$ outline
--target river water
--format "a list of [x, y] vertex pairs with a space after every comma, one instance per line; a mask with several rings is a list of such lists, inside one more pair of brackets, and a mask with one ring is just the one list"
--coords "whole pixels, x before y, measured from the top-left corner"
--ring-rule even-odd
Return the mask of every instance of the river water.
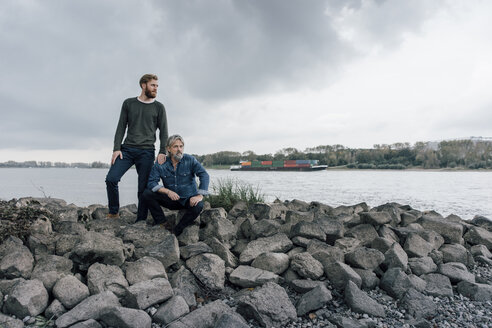
[[[349, 205], [365, 202], [370, 206], [376, 206], [389, 202], [407, 204], [418, 210], [435, 210], [445, 216], [455, 214], [464, 219], [470, 219], [477, 215], [482, 215], [492, 219], [492, 172], [461, 171], [403, 171], [369, 170], [340, 171], [334, 170], [311, 172], [242, 172], [223, 170], [208, 170], [213, 184], [221, 179], [230, 178], [249, 183], [259, 188], [269, 202], [277, 198], [284, 200], [297, 199], [307, 201], [318, 201], [332, 206]], [[42, 168], [1, 168], [0, 173], [0, 199], [5, 200], [29, 196], [40, 197], [46, 196], [63, 199], [79, 206], [87, 206], [91, 204], [107, 204], [104, 179], [108, 169]], [[135, 170], [129, 170], [120, 183], [120, 201], [122, 205], [136, 203], [136, 185], [137, 179]]]

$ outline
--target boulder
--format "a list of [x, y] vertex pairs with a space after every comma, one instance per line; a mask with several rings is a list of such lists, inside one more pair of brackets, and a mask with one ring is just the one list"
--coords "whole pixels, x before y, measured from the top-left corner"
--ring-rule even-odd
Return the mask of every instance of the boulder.
[[240, 265], [230, 274], [229, 279], [230, 282], [241, 287], [246, 288], [260, 286], [270, 281], [277, 282], [280, 277], [272, 272], [256, 268], [249, 266]]
[[358, 286], [354, 283], [352, 281], [348, 281], [345, 290], [344, 297], [345, 301], [350, 308], [355, 312], [364, 314], [368, 314], [372, 316], [380, 317], [384, 317], [386, 316], [384, 307], [365, 293], [364, 291], [360, 290]]
[[471, 254], [475, 257], [478, 256], [482, 256], [486, 258], [492, 258], [492, 254], [485, 245], [475, 245], [470, 248], [470, 249]]
[[289, 266], [290, 259], [288, 255], [283, 253], [267, 252], [268, 253], [263, 253], [258, 256], [251, 264], [252, 267], [272, 272], [276, 274], [282, 274]]
[[427, 318], [435, 316], [437, 312], [437, 305], [433, 302], [432, 297], [427, 296], [412, 288], [411, 287], [404, 295], [400, 301], [401, 306], [414, 318]]
[[158, 260], [152, 257], [143, 257], [134, 262], [128, 262], [127, 265], [125, 275], [126, 275], [126, 279], [130, 285], [137, 283], [142, 281], [151, 280], [155, 278], [168, 278], [163, 264]]
[[357, 268], [372, 270], [376, 269], [385, 259], [385, 255], [378, 250], [364, 247], [360, 247], [349, 253], [345, 254], [345, 262], [351, 266]]
[[4, 314], [0, 313], [0, 323], [2, 324], [2, 328], [24, 328], [24, 324], [22, 320], [17, 319]]
[[453, 297], [453, 291], [451, 283], [448, 277], [438, 273], [429, 273], [431, 274], [422, 275], [422, 278], [426, 281], [427, 285], [426, 284], [425, 292], [429, 295], [437, 297]]
[[55, 299], [46, 309], [44, 313], [45, 317], [49, 318], [53, 318], [56, 319], [68, 311], [58, 299]]
[[293, 288], [292, 289], [299, 293], [303, 294], [310, 291], [315, 288], [322, 285], [326, 287], [326, 283], [323, 281], [316, 281], [305, 279], [295, 279], [291, 281], [290, 281], [289, 285]]
[[438, 250], [445, 242], [444, 238], [439, 234], [436, 232], [432, 230], [426, 230], [418, 232], [419, 236], [421, 237], [432, 245], [434, 249]]
[[241, 316], [237, 314], [223, 313], [217, 320], [215, 324], [214, 328], [228, 328], [232, 327], [237, 328], [249, 328], [249, 326]]
[[333, 285], [336, 288], [340, 290], [344, 289], [348, 281], [352, 281], [359, 287], [361, 286], [362, 280], [360, 276], [349, 266], [341, 262], [336, 261], [334, 262], [324, 264], [324, 270], [327, 277]]
[[185, 299], [179, 295], [174, 296], [165, 303], [159, 307], [157, 311], [153, 316], [153, 321], [161, 324], [166, 325], [179, 318], [189, 313], [189, 307]]
[[191, 244], [181, 247], [180, 248], [180, 256], [185, 260], [200, 254], [205, 253], [209, 253], [213, 252], [212, 248], [204, 242], [196, 242], [198, 243]]
[[387, 212], [361, 212], [359, 214], [363, 223], [368, 224], [370, 224], [374, 226], [383, 225], [391, 222], [392, 219], [390, 214]]
[[362, 269], [354, 268], [354, 271], [361, 277], [362, 281], [361, 288], [371, 290], [379, 286], [380, 280], [375, 273], [371, 270], [366, 270]]
[[355, 238], [360, 241], [361, 245], [364, 246], [370, 246], [373, 240], [378, 237], [378, 234], [375, 229], [371, 224], [360, 224], [348, 230], [345, 234], [346, 237], [351, 237]]
[[33, 269], [34, 263], [34, 259], [29, 249], [25, 246], [16, 244], [9, 252], [3, 254], [0, 260], [0, 278], [9, 279], [19, 278], [21, 277], [27, 279], [31, 278], [31, 273]]
[[418, 222], [424, 229], [428, 230], [432, 230], [436, 232], [441, 235], [444, 239], [446, 243], [461, 243], [463, 234], [463, 226], [462, 224], [450, 221], [447, 221], [441, 217], [430, 215], [427, 213], [422, 216], [418, 221]]
[[281, 223], [280, 222], [276, 220], [265, 219], [263, 220], [259, 220], [255, 222], [251, 225], [250, 232], [251, 232], [249, 237], [252, 239], [256, 239], [262, 237], [268, 237], [274, 235], [279, 232], [279, 231], [281, 227]]
[[472, 245], [480, 245], [478, 244], [484, 245], [490, 250], [492, 250], [492, 232], [483, 228], [479, 227], [471, 227], [466, 233], [464, 236], [465, 241]]
[[334, 248], [335, 247], [341, 250], [344, 254], [353, 251], [361, 246], [363, 246], [360, 240], [356, 238], [350, 237], [342, 237], [344, 238], [337, 239], [334, 244]]
[[126, 292], [126, 287], [128, 287], [128, 281], [126, 280], [122, 270], [118, 266], [101, 264], [102, 263], [95, 263], [89, 267], [87, 274], [87, 284], [91, 295], [95, 295], [104, 291], [111, 291], [119, 297], [123, 297]]
[[71, 275], [67, 275], [57, 281], [53, 288], [53, 294], [63, 305], [66, 309], [70, 309], [85, 299], [90, 296], [88, 287], [81, 282], [75, 277]]
[[341, 238], [344, 236], [345, 230], [343, 223], [332, 219], [328, 217], [319, 217], [314, 221], [326, 236], [326, 242], [332, 246], [336, 240]]
[[160, 243], [146, 247], [143, 251], [144, 256], [147, 256], [155, 258], [162, 262], [162, 263], [166, 269], [172, 265], [179, 262], [180, 256], [180, 250], [178, 241], [175, 236], [172, 234], [166, 236]]
[[50, 292], [57, 281], [61, 278], [66, 275], [70, 275], [73, 266], [73, 262], [68, 258], [55, 255], [46, 255], [38, 257], [36, 265], [33, 270], [31, 276], [32, 279], [37, 279], [43, 282], [46, 289]]
[[449, 263], [440, 264], [438, 270], [439, 273], [448, 277], [453, 284], [459, 283], [461, 281], [466, 281], [471, 283], [475, 283], [475, 278], [474, 274], [469, 272], [467, 268], [463, 263], [455, 262], [447, 262]]
[[206, 244], [210, 246], [213, 253], [219, 256], [225, 263], [225, 267], [236, 268], [238, 265], [238, 259], [229, 249], [226, 245], [220, 242], [217, 238], [213, 237], [212, 238], [205, 240]]
[[76, 244], [70, 257], [74, 262], [78, 264], [80, 269], [84, 271], [91, 265], [94, 263], [99, 262], [106, 264], [119, 266], [123, 264], [125, 260], [125, 247], [121, 239], [100, 233], [91, 231], [90, 231], [82, 235], [78, 244]]
[[170, 282], [173, 288], [175, 295], [179, 295], [183, 297], [186, 301], [189, 307], [196, 306], [196, 301], [195, 294], [199, 289], [194, 275], [188, 270], [183, 265], [179, 270], [172, 275]]
[[195, 276], [198, 280], [208, 288], [212, 290], [221, 290], [224, 288], [225, 278], [225, 264], [223, 260], [218, 256], [210, 253], [206, 253], [195, 256], [186, 261], [186, 265], [189, 269]]
[[326, 241], [326, 235], [317, 223], [309, 222], [300, 222], [291, 227], [290, 234], [291, 238], [296, 237], [302, 237], [310, 239], [317, 239], [321, 241]]
[[402, 297], [412, 285], [412, 283], [408, 276], [400, 268], [394, 267], [396, 268], [391, 268], [386, 271], [381, 279], [380, 284], [380, 288], [384, 290], [393, 298], [398, 299]]
[[152, 319], [150, 317], [145, 311], [141, 310], [134, 309], [121, 307], [114, 307], [110, 308], [107, 308], [101, 313], [100, 320], [108, 326], [112, 327], [125, 328], [132, 328], [136, 327], [141, 328], [150, 328], [152, 323]]
[[408, 255], [400, 245], [399, 243], [394, 242], [384, 254], [384, 259], [383, 264], [388, 268], [392, 268], [397, 267], [403, 270], [407, 270], [408, 260]]
[[98, 320], [101, 314], [105, 312], [109, 308], [117, 307], [121, 306], [116, 295], [110, 291], [106, 291], [87, 298], [74, 307], [73, 309], [59, 317], [55, 322], [56, 326], [62, 328], [70, 326], [80, 321], [83, 321], [91, 319]]
[[468, 255], [467, 251], [465, 247], [459, 244], [445, 244], [438, 250], [442, 253], [443, 257], [443, 261], [444, 263], [451, 262], [458, 262], [462, 263], [466, 265], [468, 264]]
[[474, 301], [484, 302], [488, 302], [492, 301], [492, 286], [488, 284], [482, 284], [466, 281], [461, 281], [457, 286], [457, 291], [462, 295]]
[[281, 217], [282, 213], [282, 211], [281, 207], [276, 206], [272, 204], [262, 203], [256, 203], [250, 206], [250, 212], [254, 215], [257, 220], [264, 219], [274, 219], [278, 217]]
[[273, 282], [268, 282], [261, 287], [259, 287], [247, 294], [243, 295], [238, 298], [237, 312], [247, 319], [255, 319], [264, 327], [283, 327], [288, 323], [296, 319], [296, 310], [289, 298], [285, 290], [280, 286]]
[[307, 292], [303, 295], [301, 297], [297, 303], [296, 307], [297, 315], [302, 316], [312, 311], [318, 310], [324, 306], [328, 302], [332, 299], [331, 293], [324, 284], [321, 284], [311, 290]]
[[323, 265], [317, 260], [308, 252], [303, 252], [305, 253], [300, 253], [295, 255], [291, 258], [290, 267], [302, 277], [315, 280], [319, 278], [323, 275]]
[[428, 242], [421, 237], [416, 233], [410, 233], [407, 237], [405, 242], [403, 248], [409, 257], [424, 257], [428, 255], [433, 249], [433, 245]]
[[144, 248], [159, 244], [165, 237], [171, 235], [168, 231], [159, 226], [148, 226], [145, 222], [141, 221], [134, 224], [128, 226], [121, 230], [118, 236], [126, 243], [130, 243], [134, 244], [138, 248]]
[[266, 252], [280, 252], [285, 253], [291, 249], [293, 245], [290, 239], [283, 233], [280, 233], [270, 237], [260, 238], [256, 239], [258, 240], [251, 241], [240, 255], [239, 259], [241, 264], [247, 264], [251, 262], [259, 255]]
[[424, 274], [432, 273], [437, 271], [438, 267], [430, 257], [422, 257], [418, 258], [413, 258], [409, 259], [408, 264], [411, 270], [415, 275], [420, 276]]
[[153, 278], [155, 279], [139, 282], [127, 288], [125, 296], [122, 301], [123, 306], [137, 309], [145, 309], [152, 305], [164, 302], [174, 295], [173, 290], [167, 279], [161, 278]]
[[234, 246], [236, 242], [237, 229], [232, 222], [222, 215], [226, 212], [224, 211], [222, 214], [207, 218], [207, 211], [215, 211], [218, 209], [210, 209], [202, 212], [201, 217], [201, 221], [206, 223], [205, 227], [200, 229], [199, 233], [200, 239], [203, 241], [213, 237], [217, 238], [220, 242], [226, 245], [230, 248]]
[[[307, 247], [307, 252], [311, 254], [315, 258], [319, 261], [323, 263], [323, 261], [319, 258], [323, 258], [326, 261], [330, 259], [336, 261], [344, 262], [345, 255], [343, 251], [337, 247], [331, 246], [325, 243], [321, 242], [317, 240], [312, 240]], [[318, 253], [324, 253], [322, 255]]]
[[102, 328], [102, 326], [97, 321], [93, 319], [90, 319], [85, 321], [79, 322], [69, 327], [72, 328]]
[[236, 315], [234, 310], [225, 304], [221, 300], [217, 300], [208, 304], [195, 310], [166, 326], [168, 328], [187, 328], [191, 327], [196, 328], [205, 328], [214, 327], [215, 324], [220, 317], [225, 314]]
[[44, 312], [44, 311], [48, 305], [49, 296], [42, 282], [38, 280], [28, 280], [24, 281], [21, 281], [13, 287], [4, 305], [7, 313], [12, 314], [19, 318], [23, 318], [27, 316], [35, 316]]
[[383, 253], [383, 254], [387, 252], [394, 243], [397, 243], [393, 240], [381, 237], [376, 237], [372, 242], [370, 247], [374, 249], [376, 249]]

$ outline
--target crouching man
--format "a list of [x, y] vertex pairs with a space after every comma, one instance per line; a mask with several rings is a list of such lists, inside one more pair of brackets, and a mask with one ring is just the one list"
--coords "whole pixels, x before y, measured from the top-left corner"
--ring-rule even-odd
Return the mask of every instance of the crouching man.
[[[182, 137], [178, 135], [173, 135], [167, 139], [166, 149], [168, 154], [168, 160], [162, 164], [155, 163], [151, 170], [146, 190], [143, 194], [143, 199], [150, 211], [154, 220], [155, 224], [166, 224], [166, 218], [160, 206], [173, 210], [186, 209], [186, 212], [174, 229], [175, 236], [180, 235], [186, 227], [192, 224], [194, 220], [198, 217], [203, 208], [203, 196], [208, 194], [209, 179], [209, 175], [203, 167], [193, 156], [183, 153], [184, 149], [184, 141]], [[195, 180], [195, 176], [198, 176], [200, 183], [198, 189]]]

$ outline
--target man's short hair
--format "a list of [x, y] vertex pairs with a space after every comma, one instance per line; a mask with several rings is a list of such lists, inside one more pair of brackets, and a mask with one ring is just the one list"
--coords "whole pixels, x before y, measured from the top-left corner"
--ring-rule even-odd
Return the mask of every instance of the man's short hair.
[[142, 84], [145, 84], [152, 80], [158, 80], [158, 79], [157, 75], [153, 74], [146, 74], [142, 76], [139, 82], [140, 87], [142, 87]]
[[182, 142], [184, 146], [184, 140], [181, 136], [176, 134], [169, 137], [166, 144], [166, 147], [170, 147], [178, 140]]

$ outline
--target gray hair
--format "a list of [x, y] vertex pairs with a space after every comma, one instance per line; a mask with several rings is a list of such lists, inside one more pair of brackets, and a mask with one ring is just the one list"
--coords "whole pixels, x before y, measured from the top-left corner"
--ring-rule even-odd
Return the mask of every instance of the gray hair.
[[178, 140], [182, 142], [184, 146], [184, 140], [181, 136], [176, 134], [169, 137], [166, 144], [166, 147], [170, 147]]

